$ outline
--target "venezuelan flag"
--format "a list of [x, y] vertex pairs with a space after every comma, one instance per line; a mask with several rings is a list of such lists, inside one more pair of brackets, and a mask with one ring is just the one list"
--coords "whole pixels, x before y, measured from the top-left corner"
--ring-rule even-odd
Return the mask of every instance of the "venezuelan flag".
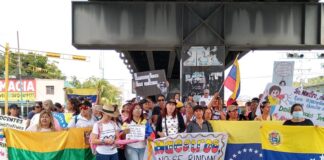
[[92, 130], [89, 128], [74, 128], [67, 131], [53, 132], [33, 132], [21, 131], [5, 128], [4, 133], [6, 138], [8, 151], [8, 158], [11, 160], [65, 160], [83, 160], [81, 159], [87, 160], [96, 158], [92, 154], [91, 150], [86, 142], [89, 142], [85, 139], [85, 135]]
[[69, 99], [74, 98], [84, 97], [91, 100], [93, 103], [96, 102], [97, 96], [97, 89], [93, 88], [83, 88], [79, 89], [73, 88], [67, 88], [67, 95]]
[[224, 86], [233, 92], [231, 96], [230, 97], [231, 99], [236, 100], [240, 93], [240, 71], [239, 67], [238, 58], [236, 58], [230, 71], [227, 77], [224, 82]]
[[225, 160], [232, 160], [236, 159], [243, 160], [261, 160], [263, 157], [261, 146], [261, 136], [259, 131], [262, 124], [270, 123], [281, 124], [283, 123], [279, 121], [266, 122], [254, 121], [210, 121], [215, 132], [228, 132], [229, 136], [228, 142], [225, 155]]
[[261, 134], [263, 154], [264, 159], [269, 160], [324, 160], [324, 127], [304, 126], [291, 126], [273, 125], [267, 124], [269, 125], [264, 125], [261, 129]]

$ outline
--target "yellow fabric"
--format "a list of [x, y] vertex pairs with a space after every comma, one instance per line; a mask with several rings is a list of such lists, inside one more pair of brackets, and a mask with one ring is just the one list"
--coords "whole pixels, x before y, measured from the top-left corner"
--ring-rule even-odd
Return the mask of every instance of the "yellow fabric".
[[213, 120], [208, 122], [212, 123], [211, 124], [213, 128], [214, 132], [227, 132], [229, 135], [228, 143], [234, 144], [255, 143], [261, 143], [261, 138], [259, 130], [261, 126], [261, 125], [268, 124], [280, 124], [284, 123], [281, 121], [217, 121]]
[[72, 88], [68, 88], [67, 90], [68, 94], [72, 94], [83, 95], [97, 95], [97, 89], [93, 88], [89, 88], [85, 89], [85, 88], [80, 89]]
[[89, 148], [89, 145], [85, 143], [85, 137], [84, 139], [85, 132], [91, 132], [91, 128], [72, 128], [66, 131], [52, 132], [38, 132], [20, 131], [12, 129], [6, 128], [5, 127], [4, 132], [7, 143], [7, 147], [12, 147], [18, 149], [22, 149], [31, 151], [42, 152], [52, 152], [62, 150], [67, 148], [72, 149], [82, 149]]
[[[324, 127], [302, 126], [287, 126], [271, 124], [265, 124], [261, 129], [262, 148], [267, 150], [284, 152], [297, 153], [311, 153], [324, 154]], [[269, 138], [271, 133], [279, 133], [280, 140], [278, 144], [272, 144]]]

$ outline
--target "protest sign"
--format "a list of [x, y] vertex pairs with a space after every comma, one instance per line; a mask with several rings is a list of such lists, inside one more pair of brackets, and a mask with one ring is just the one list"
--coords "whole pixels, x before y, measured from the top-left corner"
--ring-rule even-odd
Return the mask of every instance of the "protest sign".
[[137, 95], [143, 96], [143, 97], [147, 96], [160, 94], [167, 95], [168, 89], [168, 83], [166, 80], [166, 78], [164, 70], [153, 70], [155, 71], [150, 71], [134, 73], [133, 77], [135, 81], [135, 88]]
[[[263, 99], [262, 97], [261, 102], [265, 101], [269, 101], [271, 108], [269, 113], [277, 119], [282, 120], [291, 119], [292, 117], [290, 111], [291, 106], [296, 103], [302, 104], [304, 112], [304, 117], [312, 120], [314, 124], [319, 125], [324, 125], [324, 94], [299, 88], [297, 88], [286, 86], [281, 86], [271, 83], [267, 85], [267, 86], [263, 94]], [[260, 107], [258, 107], [257, 115], [261, 115]]]
[[140, 141], [145, 139], [145, 125], [130, 125], [127, 127], [131, 130], [130, 131], [127, 135], [126, 133], [126, 139], [129, 140], [140, 140]]
[[3, 135], [1, 139], [0, 137], [0, 160], [7, 160], [8, 158], [8, 153], [6, 145], [6, 141], [4, 137], [3, 139]]
[[293, 80], [294, 65], [294, 61], [275, 61], [274, 63], [273, 76], [272, 83], [282, 86], [292, 86]]
[[165, 137], [157, 139], [153, 141], [153, 152], [152, 154], [155, 160], [172, 160], [176, 159], [178, 160], [182, 159], [191, 160], [203, 159], [222, 160], [224, 159], [226, 148], [228, 137], [227, 133], [220, 132], [216, 132], [210, 133], [184, 133], [172, 136]]
[[26, 125], [26, 121], [20, 118], [13, 117], [4, 115], [0, 115], [0, 129], [2, 130], [4, 128], [10, 128], [20, 130], [25, 130]]

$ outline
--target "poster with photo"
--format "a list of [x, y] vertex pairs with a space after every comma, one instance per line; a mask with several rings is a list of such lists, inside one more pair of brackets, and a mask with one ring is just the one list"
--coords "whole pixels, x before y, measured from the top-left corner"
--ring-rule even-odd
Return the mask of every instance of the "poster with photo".
[[225, 51], [224, 47], [214, 46], [195, 46], [190, 48], [186, 53], [182, 53], [183, 62], [182, 69], [182, 96], [186, 97], [189, 95], [193, 95], [195, 101], [198, 101], [202, 94], [204, 89], [209, 89], [211, 96], [220, 88], [224, 78], [224, 73]]

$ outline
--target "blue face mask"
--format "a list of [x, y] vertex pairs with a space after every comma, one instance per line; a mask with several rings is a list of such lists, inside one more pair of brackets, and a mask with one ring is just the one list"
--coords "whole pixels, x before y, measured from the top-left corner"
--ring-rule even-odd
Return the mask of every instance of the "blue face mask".
[[294, 111], [292, 115], [294, 117], [292, 118], [299, 119], [300, 119], [304, 117], [303, 115], [303, 111]]

